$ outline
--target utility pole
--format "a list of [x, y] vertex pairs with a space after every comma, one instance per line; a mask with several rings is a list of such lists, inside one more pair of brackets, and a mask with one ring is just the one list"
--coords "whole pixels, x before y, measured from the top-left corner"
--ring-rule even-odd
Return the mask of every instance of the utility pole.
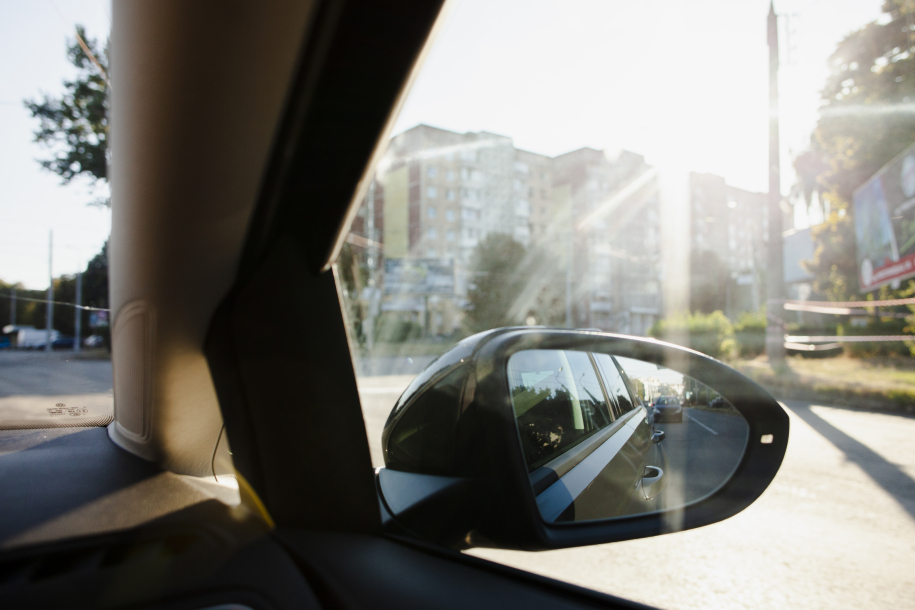
[[782, 362], [785, 358], [784, 333], [776, 313], [783, 295], [783, 275], [782, 214], [781, 210], [778, 103], [778, 71], [779, 65], [778, 18], [774, 9], [774, 3], [770, 3], [770, 11], [768, 15], [769, 75], [769, 169], [768, 218], [768, 244], [767, 277], [768, 289], [766, 350], [770, 365]]
[[79, 352], [81, 349], [81, 340], [82, 296], [82, 272], [78, 272], [76, 276], [76, 296], [75, 321], [74, 352]]
[[573, 317], [573, 286], [572, 282], [573, 266], [575, 227], [571, 191], [570, 189], [567, 195], [568, 210], [567, 257], [566, 265], [565, 290], [566, 328], [574, 328]]
[[16, 290], [15, 286], [11, 286], [11, 300], [10, 321], [10, 325], [15, 326], [16, 324], [16, 311], [17, 307]]
[[48, 259], [49, 279], [49, 286], [47, 292], [46, 327], [46, 340], [45, 351], [52, 352], [53, 305], [53, 277], [52, 264], [53, 242], [53, 230], [49, 231], [49, 255]]

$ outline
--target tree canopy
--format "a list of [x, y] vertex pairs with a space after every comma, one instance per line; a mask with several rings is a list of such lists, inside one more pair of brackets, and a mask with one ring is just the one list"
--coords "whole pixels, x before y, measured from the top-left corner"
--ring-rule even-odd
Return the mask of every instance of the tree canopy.
[[[68, 41], [67, 58], [79, 71], [76, 80], [64, 81], [64, 93], [60, 98], [45, 94], [41, 100], [25, 100], [25, 105], [39, 124], [34, 133], [35, 141], [49, 149], [52, 156], [39, 161], [43, 168], [60, 176], [64, 183], [68, 183], [78, 176], [84, 176], [95, 182], [107, 180], [108, 105], [107, 86], [107, 47], [100, 49], [96, 40], [86, 37], [83, 27], [77, 26], [78, 39]], [[107, 200], [93, 203], [108, 204]], [[80, 38], [85, 44], [85, 50], [80, 43]]]
[[560, 275], [561, 270], [542, 252], [535, 248], [527, 248], [507, 234], [491, 233], [477, 245], [473, 255], [471, 284], [468, 294], [465, 325], [471, 333], [498, 327], [525, 324], [530, 317], [537, 325], [555, 325], [564, 323], [564, 298], [560, 287], [565, 285]]
[[885, 18], [868, 24], [845, 37], [829, 59], [830, 73], [823, 89], [820, 118], [811, 139], [811, 148], [795, 158], [794, 163], [808, 206], [815, 191], [826, 210], [826, 222], [811, 231], [816, 247], [813, 260], [805, 265], [815, 277], [814, 290], [834, 301], [852, 297], [858, 289], [854, 231], [850, 204], [855, 190], [915, 140], [915, 0], [886, 0], [883, 7]]

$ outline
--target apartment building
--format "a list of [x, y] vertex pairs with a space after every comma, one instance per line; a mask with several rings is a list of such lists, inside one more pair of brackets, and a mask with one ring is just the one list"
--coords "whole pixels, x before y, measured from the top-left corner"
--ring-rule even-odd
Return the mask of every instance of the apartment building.
[[750, 192], [728, 185], [722, 176], [692, 173], [690, 177], [690, 221], [691, 225], [690, 264], [691, 286], [690, 309], [705, 311], [721, 310], [734, 319], [739, 312], [758, 309], [765, 294], [765, 276], [768, 221], [766, 215], [766, 194]]
[[[472, 277], [473, 254], [478, 244], [492, 232], [507, 234], [549, 260], [551, 280], [565, 297], [566, 318], [572, 326], [643, 335], [662, 314], [661, 289], [661, 220], [657, 172], [641, 155], [626, 151], [614, 154], [585, 147], [553, 158], [514, 147], [512, 138], [486, 132], [458, 133], [421, 124], [394, 137], [351, 230], [364, 246], [369, 278], [364, 301], [376, 301], [375, 312], [392, 312], [423, 326], [425, 334], [448, 334], [459, 327]], [[726, 234], [710, 239], [728, 241]]]

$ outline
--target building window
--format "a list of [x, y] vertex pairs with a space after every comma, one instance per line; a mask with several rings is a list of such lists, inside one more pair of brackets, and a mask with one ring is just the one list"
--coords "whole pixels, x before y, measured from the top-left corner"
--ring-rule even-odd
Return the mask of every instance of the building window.
[[455, 217], [455, 215], [454, 210], [446, 210], [446, 220], [449, 221], [454, 221]]
[[431, 240], [433, 240], [437, 238], [437, 232], [435, 228], [431, 227], [427, 229], [427, 238]]
[[427, 176], [431, 178], [432, 178], [436, 177], [437, 173], [437, 168], [434, 166], [430, 166], [428, 167], [427, 168]]
[[427, 197], [431, 199], [433, 199], [437, 197], [437, 188], [434, 186], [428, 186], [427, 189]]
[[437, 250], [433, 248], [427, 250], [427, 257], [430, 258], [436, 258], [437, 256]]
[[427, 218], [432, 219], [436, 218], [436, 208], [434, 207], [428, 207], [427, 210]]
[[455, 191], [452, 189], [447, 189], [446, 192], [446, 197], [448, 201], [454, 201], [455, 199]]
[[455, 238], [455, 231], [451, 230], [448, 230], [446, 234], [446, 240], [449, 242], [453, 242]]
[[461, 178], [462, 180], [467, 181], [470, 179], [470, 170], [467, 168], [461, 168], [460, 172]]
[[449, 181], [453, 181], [455, 176], [454, 171], [452, 170], [447, 170], [446, 175], [446, 179]]

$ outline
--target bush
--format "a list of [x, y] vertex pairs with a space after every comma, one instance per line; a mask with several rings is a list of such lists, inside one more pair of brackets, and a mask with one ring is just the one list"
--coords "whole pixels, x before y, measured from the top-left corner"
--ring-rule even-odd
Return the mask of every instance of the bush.
[[765, 306], [758, 311], [752, 312], [741, 312], [737, 321], [733, 326], [738, 353], [742, 357], [751, 357], [759, 355], [765, 351], [765, 345], [767, 322]]
[[[857, 358], [868, 357], [899, 357], [912, 355], [909, 346], [910, 342], [897, 342], [851, 342], [843, 344], [844, 353], [849, 356]], [[865, 327], [854, 327], [849, 324], [840, 324], [837, 328], [837, 334], [845, 336], [866, 335], [897, 335], [910, 334], [911, 330], [904, 319], [890, 318], [872, 318]]]
[[717, 358], [729, 355], [736, 347], [733, 327], [730, 321], [722, 311], [716, 311], [709, 314], [684, 312], [656, 322], [649, 331], [650, 336], [684, 346]]
[[382, 314], [376, 320], [376, 339], [378, 342], [391, 343], [402, 343], [420, 338], [423, 334], [423, 329], [421, 325], [414, 321], [402, 318], [396, 315], [390, 315]]

